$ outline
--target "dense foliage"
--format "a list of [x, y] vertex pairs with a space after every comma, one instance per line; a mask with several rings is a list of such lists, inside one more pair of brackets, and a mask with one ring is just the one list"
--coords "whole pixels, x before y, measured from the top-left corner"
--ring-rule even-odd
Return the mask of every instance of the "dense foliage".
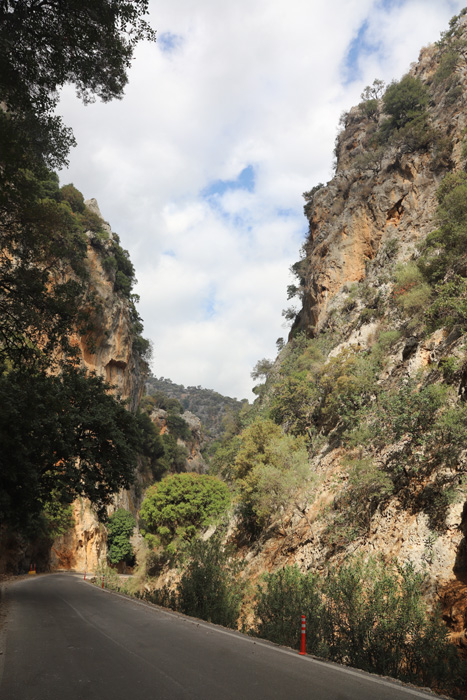
[[59, 376], [9, 371], [0, 376], [0, 444], [0, 520], [19, 529], [33, 528], [39, 513], [52, 500], [67, 504], [80, 495], [88, 497], [103, 516], [113, 493], [127, 486], [132, 482], [140, 441], [137, 419], [107, 393], [105, 382], [95, 376], [85, 376], [84, 372], [69, 367]]
[[336, 570], [330, 571], [324, 580], [290, 567], [265, 576], [265, 586], [259, 586], [255, 611], [259, 621], [255, 633], [259, 636], [298, 648], [301, 615], [305, 613], [307, 652], [385, 676], [389, 675], [407, 681], [446, 690], [457, 689], [462, 681], [462, 664], [454, 647], [448, 642], [446, 628], [437, 609], [431, 615], [423, 598], [424, 576], [409, 565], [400, 566], [395, 563], [372, 558], [366, 561], [358, 557]]
[[110, 564], [117, 564], [123, 562], [130, 565], [134, 560], [134, 552], [130, 540], [132, 534], [136, 525], [136, 521], [133, 515], [128, 511], [120, 508], [111, 515], [108, 520], [107, 525], [108, 539], [107, 537], [108, 549], [107, 558]]
[[[97, 96], [105, 100], [121, 96], [135, 46], [141, 39], [154, 39], [154, 33], [143, 19], [148, 10], [148, 0], [99, 0], [69, 1], [0, 0], [0, 280], [0, 391], [2, 395], [0, 422], [1, 487], [0, 504], [2, 522], [27, 531], [37, 530], [44, 517], [56, 507], [63, 508], [77, 495], [88, 496], [102, 515], [112, 493], [131, 482], [141, 435], [134, 417], [112, 398], [103, 382], [76, 369], [76, 356], [69, 334], [77, 331], [90, 338], [99, 310], [89, 284], [86, 262], [87, 242], [105, 249], [106, 257], [114, 260], [114, 290], [129, 295], [135, 275], [127, 254], [115, 238], [109, 241], [98, 217], [85, 208], [82, 195], [71, 183], [59, 189], [58, 178], [49, 168], [65, 165], [69, 149], [75, 144], [72, 133], [55, 113], [61, 86], [72, 83], [86, 102]], [[132, 306], [135, 343], [143, 355], [147, 350], [146, 341], [138, 340], [142, 323]]]
[[187, 548], [185, 554], [186, 558], [184, 571], [179, 583], [173, 592], [164, 587], [144, 596], [151, 601], [203, 620], [236, 629], [243, 595], [243, 585], [239, 578], [241, 566], [233, 556], [234, 552], [222, 542], [222, 533], [217, 532], [206, 540], [195, 540]]
[[227, 485], [216, 477], [207, 475], [201, 475], [194, 473], [183, 473], [168, 476], [148, 489], [141, 507], [140, 515], [147, 533], [156, 537], [155, 543], [160, 543], [171, 551], [175, 551], [180, 542], [191, 540], [199, 534], [200, 529], [207, 526], [226, 512], [230, 503], [230, 494]]
[[219, 438], [224, 431], [224, 420], [229, 419], [230, 415], [238, 413], [245, 403], [234, 398], [226, 397], [214, 391], [200, 387], [179, 385], [168, 379], [149, 377], [146, 386], [147, 393], [156, 397], [156, 405], [165, 410], [169, 410], [176, 404], [170, 403], [177, 399], [183, 410], [190, 411], [200, 419], [209, 436], [213, 438]]

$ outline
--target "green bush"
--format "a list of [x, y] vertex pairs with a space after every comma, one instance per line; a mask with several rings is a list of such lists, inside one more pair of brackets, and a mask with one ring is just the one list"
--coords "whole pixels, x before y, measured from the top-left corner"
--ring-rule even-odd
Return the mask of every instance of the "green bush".
[[233, 469], [233, 474], [245, 520], [251, 520], [252, 525], [263, 527], [269, 524], [271, 517], [290, 504], [300, 488], [304, 485], [308, 469], [308, 455], [303, 438], [282, 434], [281, 428], [272, 421], [267, 419], [258, 418], [241, 433], [241, 444], [236, 454]]
[[216, 533], [207, 540], [197, 540], [191, 543], [187, 551], [188, 561], [177, 589], [176, 598], [176, 609], [185, 614], [228, 627], [236, 629], [243, 595], [243, 584], [239, 578], [241, 566], [233, 557], [233, 550], [222, 543], [222, 533]]
[[170, 434], [175, 437], [185, 441], [190, 439], [192, 437], [190, 429], [187, 422], [183, 418], [180, 414], [170, 411], [166, 415], [166, 423]]
[[149, 488], [141, 507], [140, 515], [148, 533], [156, 536], [159, 542], [170, 551], [175, 551], [181, 541], [189, 541], [196, 537], [202, 529], [206, 527], [226, 512], [230, 504], [230, 493], [226, 484], [216, 477], [191, 473], [184, 473], [165, 477], [162, 481]]
[[45, 534], [52, 539], [63, 535], [72, 530], [75, 524], [73, 513], [73, 506], [70, 504], [64, 504], [51, 493], [49, 501], [45, 503], [42, 515], [45, 520]]
[[408, 682], [434, 687], [439, 691], [455, 689], [462, 683], [462, 664], [455, 648], [448, 640], [446, 627], [437, 609], [430, 613], [423, 596], [424, 575], [416, 571], [410, 563], [400, 567], [396, 562], [371, 557], [365, 561], [362, 557], [357, 557], [337, 569], [331, 570], [323, 580], [309, 573], [302, 573], [294, 566], [265, 576], [265, 587], [260, 587], [257, 593], [255, 609], [257, 624], [253, 633], [279, 643], [298, 648], [300, 639], [300, 618], [303, 613], [306, 618], [306, 647], [308, 652], [317, 653], [329, 659], [385, 676], [392, 676]]
[[84, 213], [85, 209], [84, 198], [81, 192], [72, 184], [68, 184], [61, 187], [60, 192], [62, 199], [70, 204], [72, 211], [76, 213]]
[[324, 584], [325, 609], [323, 618], [324, 638], [327, 642], [329, 658], [381, 675], [387, 675], [423, 685], [439, 685], [447, 688], [458, 671], [460, 665], [456, 650], [447, 640], [447, 630], [437, 610], [430, 616], [423, 595], [424, 574], [416, 572], [411, 563], [401, 567], [395, 563], [372, 558], [365, 562], [362, 558], [357, 558], [336, 571], [330, 573]]
[[256, 636], [261, 637], [292, 648], [299, 648], [301, 633], [301, 615], [306, 614], [307, 644], [307, 649], [309, 653], [319, 654], [323, 652], [321, 641], [321, 617], [323, 613], [323, 606], [316, 576], [310, 573], [302, 574], [296, 566], [292, 566], [264, 576], [264, 584], [258, 586], [254, 613], [257, 621], [256, 628], [251, 632]]
[[370, 458], [354, 458], [347, 461], [349, 468], [349, 474], [347, 486], [339, 501], [339, 506], [345, 516], [345, 521], [357, 527], [359, 531], [368, 531], [371, 519], [377, 507], [383, 502], [384, 498], [392, 494], [394, 487], [390, 476], [379, 468], [377, 464]]
[[391, 130], [399, 130], [423, 115], [428, 104], [429, 94], [425, 85], [416, 77], [407, 74], [399, 81], [393, 81], [387, 88], [383, 98], [383, 110], [389, 118], [387, 124]]
[[158, 461], [158, 471], [165, 472], [178, 473], [186, 471], [188, 455], [188, 451], [184, 445], [178, 443], [177, 438], [169, 433], [165, 432], [162, 436], [162, 444], [164, 452], [163, 456]]
[[120, 508], [110, 516], [107, 524], [108, 538], [108, 548], [107, 559], [112, 564], [117, 564], [122, 561], [130, 565], [134, 559], [134, 555], [133, 548], [130, 542], [130, 538], [136, 525], [136, 521], [134, 517], [130, 512]]
[[443, 180], [437, 192], [439, 204], [437, 216], [441, 227], [429, 234], [422, 248], [422, 255], [418, 263], [420, 269], [427, 280], [431, 284], [442, 282], [447, 272], [451, 272], [466, 277], [467, 273], [467, 227], [467, 173], [461, 172], [448, 174]]

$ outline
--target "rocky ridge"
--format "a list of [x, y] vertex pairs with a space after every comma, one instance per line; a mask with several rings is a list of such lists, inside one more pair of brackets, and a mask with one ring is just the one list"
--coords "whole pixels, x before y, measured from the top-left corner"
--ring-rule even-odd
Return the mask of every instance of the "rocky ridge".
[[[93, 321], [92, 328], [85, 334], [76, 333], [72, 339], [73, 344], [79, 348], [82, 363], [89, 372], [94, 372], [112, 386], [112, 392], [122, 400], [127, 402], [129, 410], [135, 410], [139, 404], [144, 388], [147, 366], [133, 347], [134, 335], [130, 304], [127, 298], [114, 292], [114, 273], [105, 270], [101, 253], [92, 244], [92, 233], [88, 233], [87, 263], [90, 279], [89, 285], [93, 300]], [[50, 565], [52, 569], [72, 569], [82, 571], [95, 571], [99, 564], [105, 563], [107, 548], [106, 528], [98, 521], [97, 515], [86, 500], [80, 499], [73, 503], [74, 528], [52, 542]], [[110, 512], [119, 507], [136, 512], [140, 497], [135, 494], [141, 490], [139, 486], [128, 491], [122, 491], [114, 498], [114, 506], [110, 508]], [[112, 237], [110, 225], [103, 220], [96, 199], [85, 201], [86, 206], [101, 219], [104, 230]]]
[[[343, 128], [336, 141], [336, 173], [331, 181], [305, 194], [309, 232], [300, 261], [294, 266], [299, 282], [297, 292], [302, 303], [287, 343], [269, 374], [262, 400], [264, 407], [271, 403], [297, 336], [313, 337], [324, 351], [326, 364], [339, 357], [369, 355], [384, 332], [394, 333], [375, 381], [380, 390], [396, 393], [412, 382], [421, 387], [442, 382], [439, 361], [452, 361], [465, 368], [463, 330], [440, 328], [426, 333], [405, 317], [395, 301], [397, 265], [419, 257], [418, 245], [437, 227], [437, 190], [448, 172], [463, 172], [465, 164], [465, 132], [467, 124], [467, 66], [462, 48], [456, 64], [448, 78], [442, 76], [443, 57], [452, 49], [452, 42], [425, 47], [408, 74], [422, 81], [431, 93], [428, 105], [429, 125], [436, 137], [421, 149], [394, 140], [380, 147], [373, 138], [386, 119], [381, 98], [376, 99], [372, 114], [366, 113], [363, 104], [353, 108], [342, 117]], [[408, 561], [427, 572], [427, 596], [441, 602], [445, 619], [458, 643], [467, 648], [467, 533], [466, 452], [461, 450], [456, 462], [399, 483], [391, 496], [385, 496], [366, 514], [367, 521], [357, 534], [349, 535], [350, 523], [344, 528], [345, 512], [354, 512], [358, 496], [352, 491], [350, 462], [372, 460], [382, 472], [389, 471], [395, 455], [404, 453], [404, 438], [378, 451], [369, 444], [348, 446], [338, 438], [338, 431], [318, 425], [318, 434], [311, 449], [310, 466], [311, 491], [304, 491], [301, 506], [275, 519], [259, 543], [243, 550], [248, 562], [246, 576], [254, 577], [294, 562], [304, 570], [323, 572], [329, 565], [337, 565], [356, 552], [378, 554], [404, 562]], [[434, 523], [436, 487], [449, 481], [451, 489], [444, 505], [442, 525]], [[465, 372], [462, 368], [452, 379], [460, 402], [464, 394]], [[465, 16], [460, 17], [457, 39], [462, 47], [466, 39]], [[312, 369], [308, 381], [314, 382]]]

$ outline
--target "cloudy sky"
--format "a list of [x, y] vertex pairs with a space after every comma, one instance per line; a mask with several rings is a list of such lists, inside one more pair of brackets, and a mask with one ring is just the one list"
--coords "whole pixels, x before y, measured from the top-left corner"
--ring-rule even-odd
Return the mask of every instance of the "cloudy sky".
[[60, 111], [78, 139], [67, 170], [60, 172], [62, 184], [73, 182], [87, 198], [96, 197], [102, 213], [129, 252], [138, 277], [139, 311], [145, 324], [145, 335], [154, 343], [153, 373], [186, 385], [199, 385], [239, 398], [252, 398], [250, 372], [259, 358], [276, 356], [276, 338], [288, 336], [281, 311], [289, 305], [285, 289], [292, 281], [288, 267], [297, 260], [306, 231], [302, 193], [332, 178], [333, 147], [340, 113], [358, 102], [363, 88], [377, 78], [387, 81], [401, 77], [418, 57], [420, 47], [437, 40], [451, 17], [464, 7], [464, 0], [235, 0], [154, 0], [151, 4], [151, 24], [157, 31], [157, 44], [139, 46], [123, 100], [83, 107], [68, 88], [63, 92]]

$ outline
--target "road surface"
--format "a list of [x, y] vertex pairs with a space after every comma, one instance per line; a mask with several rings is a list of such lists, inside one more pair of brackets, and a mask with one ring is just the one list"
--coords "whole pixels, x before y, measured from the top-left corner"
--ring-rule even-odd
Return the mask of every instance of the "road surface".
[[0, 657], [0, 700], [411, 700], [415, 698], [435, 698], [433, 695], [358, 671], [300, 656], [295, 652], [218, 627], [103, 591], [72, 574], [53, 574], [25, 579], [9, 585], [5, 597], [7, 614]]

